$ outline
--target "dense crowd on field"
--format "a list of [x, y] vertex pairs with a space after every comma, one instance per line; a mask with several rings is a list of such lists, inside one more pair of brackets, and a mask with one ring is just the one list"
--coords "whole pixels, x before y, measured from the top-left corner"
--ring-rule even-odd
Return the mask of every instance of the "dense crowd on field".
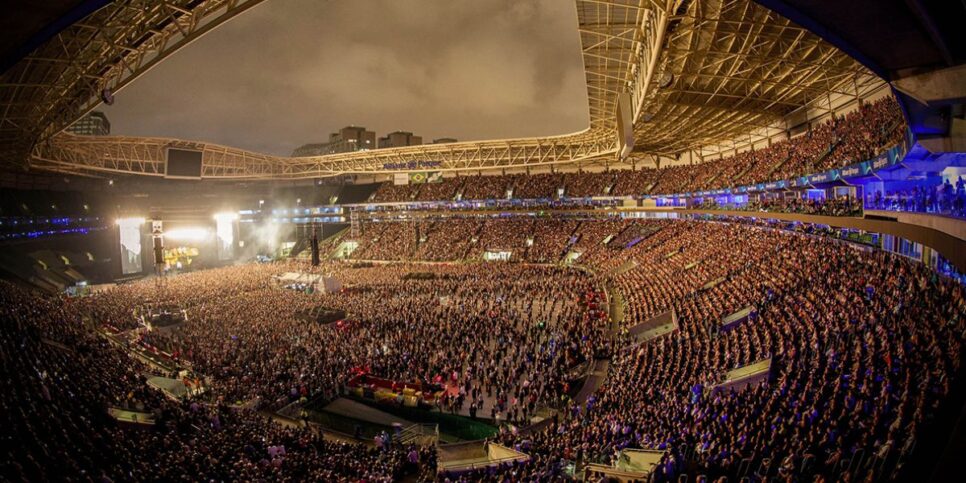
[[905, 127], [899, 105], [892, 96], [865, 103], [848, 113], [810, 126], [807, 131], [784, 140], [770, 142], [766, 146], [693, 164], [595, 173], [574, 172], [483, 176], [462, 176], [447, 178], [441, 183], [428, 183], [397, 185], [391, 182], [383, 183], [370, 200], [380, 202], [427, 201], [433, 200], [450, 201], [455, 199], [468, 200], [503, 199], [557, 199], [562, 192], [564, 197], [619, 196], [632, 196], [687, 193], [749, 185], [819, 173], [870, 159], [901, 142]]
[[[396, 481], [406, 473], [417, 474], [435, 458], [418, 448], [396, 447], [379, 451], [360, 444], [331, 441], [312, 429], [278, 425], [251, 410], [194, 401], [172, 401], [144, 383], [150, 375], [170, 376], [131, 358], [122, 348], [95, 334], [94, 323], [75, 299], [39, 296], [5, 282], [0, 282], [0, 363], [3, 369], [0, 423], [4, 449], [0, 459], [0, 473], [5, 481], [232, 481], [274, 480], [283, 481], [332, 481], [341, 480]], [[108, 416], [109, 407], [148, 413], [156, 422], [150, 428], [126, 426]]]
[[[346, 394], [348, 380], [359, 373], [420, 385], [442, 394], [432, 409], [525, 426], [541, 407], [559, 410], [541, 430], [500, 432], [499, 440], [532, 456], [530, 461], [440, 479], [542, 481], [562, 478], [569, 462], [612, 464], [622, 448], [645, 448], [666, 451], [654, 481], [675, 481], [681, 474], [814, 481], [891, 479], [923, 437], [936, 429], [934, 419], [961, 372], [966, 322], [962, 287], [908, 259], [820, 237], [741, 224], [668, 220], [512, 218], [467, 218], [371, 223], [352, 258], [402, 260], [400, 264], [328, 262], [317, 268], [296, 261], [236, 266], [171, 276], [160, 290], [153, 280], [130, 283], [81, 299], [37, 296], [6, 283], [0, 291], [4, 323], [0, 330], [0, 352], [5, 373], [3, 474], [13, 480], [74, 479], [350, 480], [387, 481], [403, 477], [430, 478], [435, 474], [432, 452], [398, 444], [367, 446], [338, 442], [305, 425], [282, 426], [257, 414], [315, 398], [329, 399]], [[160, 370], [127, 356], [127, 347], [151, 348], [203, 378], [206, 392], [189, 401], [170, 401], [145, 385], [145, 378]], [[330, 294], [286, 290], [272, 277], [286, 271], [314, 272], [339, 278], [343, 288]], [[727, 371], [764, 359], [771, 359], [771, 377], [746, 388], [715, 389]], [[605, 357], [611, 362], [602, 387], [585, 399], [575, 399], [574, 369]], [[139, 313], [171, 305], [186, 309], [188, 321], [172, 331], [148, 331], [135, 318]], [[627, 334], [632, 328], [672, 310], [678, 329], [655, 339], [632, 344]], [[126, 428], [107, 417], [108, 406], [153, 413], [158, 422], [152, 429]], [[322, 324], [299, 315], [319, 305], [347, 312], [339, 324]], [[748, 306], [757, 314], [725, 332], [721, 319]], [[488, 250], [511, 250], [510, 263], [479, 262]], [[608, 287], [620, 309], [609, 314], [604, 287]], [[464, 263], [411, 263], [412, 258], [432, 261], [474, 259]], [[580, 269], [559, 266], [566, 252]], [[114, 334], [117, 346], [97, 334], [95, 328]]]
[[[556, 399], [562, 371], [586, 359], [605, 343], [599, 321], [603, 315], [599, 294], [579, 273], [554, 268], [532, 269], [506, 264], [480, 274], [474, 266], [438, 265], [415, 267], [406, 264], [360, 268], [332, 265], [327, 273], [341, 280], [345, 289], [332, 293], [316, 294], [280, 289], [273, 276], [282, 271], [308, 268], [261, 265], [224, 268], [171, 278], [161, 293], [165, 302], [179, 297], [178, 293], [210, 294], [199, 298], [186, 297], [181, 305], [190, 315], [190, 320], [176, 331], [137, 333], [137, 342], [168, 354], [209, 378], [213, 393], [227, 403], [255, 402], [273, 408], [301, 397], [338, 394], [347, 375], [363, 367], [372, 375], [396, 381], [455, 386], [457, 394], [475, 395], [480, 410], [479, 394], [515, 395], [515, 402], [530, 398], [528, 409], [513, 405], [498, 410], [503, 418], [523, 419], [542, 398]], [[97, 320], [111, 320], [110, 328], [138, 326], [130, 308], [160, 304], [157, 289], [151, 283], [134, 283], [80, 301]], [[348, 312], [347, 325], [335, 328], [321, 324], [308, 324], [298, 315], [318, 305]], [[527, 360], [520, 347], [534, 347], [549, 344], [547, 359]], [[128, 307], [111, 314], [93, 309], [104, 302], [113, 307]], [[413, 272], [432, 274], [428, 279], [406, 277]], [[115, 321], [126, 316], [131, 321], [125, 326]]]

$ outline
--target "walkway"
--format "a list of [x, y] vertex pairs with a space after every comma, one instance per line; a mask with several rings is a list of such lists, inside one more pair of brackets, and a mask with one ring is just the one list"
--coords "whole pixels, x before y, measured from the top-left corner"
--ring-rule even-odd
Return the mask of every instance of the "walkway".
[[391, 427], [395, 422], [405, 427], [413, 426], [414, 423], [362, 403], [357, 402], [347, 398], [339, 398], [334, 401], [323, 408], [324, 410], [337, 415], [364, 421], [384, 426]]
[[[609, 372], [610, 358], [595, 360], [593, 366], [589, 372], [583, 386], [574, 398], [576, 402], [581, 403], [585, 401], [604, 384]], [[608, 284], [604, 287], [607, 294], [609, 303], [608, 312], [610, 320], [610, 333], [612, 337], [616, 335], [624, 317], [625, 302], [622, 294], [611, 285]]]

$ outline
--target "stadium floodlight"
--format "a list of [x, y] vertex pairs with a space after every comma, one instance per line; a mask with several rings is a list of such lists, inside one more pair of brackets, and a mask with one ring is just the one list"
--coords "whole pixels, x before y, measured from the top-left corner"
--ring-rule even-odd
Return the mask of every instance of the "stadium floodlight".
[[145, 220], [143, 217], [129, 217], [127, 218], [120, 218], [116, 220], [116, 224], [120, 226], [134, 226], [143, 224]]
[[230, 212], [221, 212], [223, 213], [218, 213], [213, 216], [214, 220], [219, 221], [217, 222], [233, 221], [238, 219], [238, 213]]
[[198, 241], [206, 239], [210, 234], [208, 229], [197, 227], [190, 227], [186, 228], [178, 228], [166, 231], [164, 234], [164, 238], [172, 240], [189, 241]]

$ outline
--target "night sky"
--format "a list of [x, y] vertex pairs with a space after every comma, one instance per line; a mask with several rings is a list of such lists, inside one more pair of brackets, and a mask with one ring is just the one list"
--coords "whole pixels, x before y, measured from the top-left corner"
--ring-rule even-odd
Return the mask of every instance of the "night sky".
[[561, 134], [582, 130], [588, 126], [587, 101], [574, 2], [570, 0], [330, 0], [267, 0], [170, 57], [117, 94], [114, 107], [102, 106], [112, 123], [112, 134], [165, 136], [214, 142], [283, 156], [302, 143], [327, 141], [328, 133], [348, 124], [363, 125], [381, 135], [394, 130], [411, 130], [427, 142], [439, 136], [470, 140]]

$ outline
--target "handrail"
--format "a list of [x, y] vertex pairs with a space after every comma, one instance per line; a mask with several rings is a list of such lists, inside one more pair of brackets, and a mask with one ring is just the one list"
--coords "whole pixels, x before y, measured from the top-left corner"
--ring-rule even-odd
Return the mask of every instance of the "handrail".
[[458, 461], [451, 466], [447, 466], [446, 463], [439, 462], [440, 471], [464, 471], [498, 465], [508, 462], [515, 461], [529, 461], [530, 456], [524, 454], [520, 456], [513, 456], [494, 459], [487, 459], [486, 461], [474, 462], [462, 462]]

